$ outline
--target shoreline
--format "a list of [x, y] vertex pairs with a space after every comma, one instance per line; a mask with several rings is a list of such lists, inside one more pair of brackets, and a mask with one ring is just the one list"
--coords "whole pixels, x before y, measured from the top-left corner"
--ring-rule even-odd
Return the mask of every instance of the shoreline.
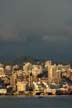
[[1, 98], [5, 97], [3, 98], [11, 97], [24, 98], [44, 98], [51, 97], [49, 98], [53, 97], [51, 98], [56, 97], [69, 97], [70, 96], [71, 98], [71, 95], [53, 95], [41, 96], [43, 95], [37, 96], [31, 96], [19, 95], [1, 95], [0, 98]]

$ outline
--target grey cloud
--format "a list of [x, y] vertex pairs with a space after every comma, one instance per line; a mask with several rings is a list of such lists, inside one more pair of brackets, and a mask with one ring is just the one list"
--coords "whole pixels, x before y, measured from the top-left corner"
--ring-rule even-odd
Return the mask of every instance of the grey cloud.
[[13, 41], [12, 40], [14, 41], [19, 40], [18, 33], [17, 35], [16, 28], [15, 27], [11, 27], [7, 25], [2, 25], [4, 26], [0, 26], [0, 40], [7, 40], [5, 41], [9, 40]]
[[64, 26], [63, 23], [63, 4], [62, 0], [60, 1], [56, 0], [52, 1], [54, 0], [43, 0], [45, 1], [41, 0], [24, 0], [26, 1], [21, 0], [18, 4], [17, 6], [18, 10], [17, 16], [18, 16], [17, 20], [18, 28], [21, 29], [23, 28], [24, 30], [25, 32], [25, 30], [38, 32], [39, 33], [45, 33], [58, 31], [64, 28], [62, 27]]
[[[1, 15], [0, 20], [0, 24], [6, 25], [5, 26], [2, 30], [1, 28], [0, 34], [3, 38], [8, 39], [12, 39], [17, 40], [17, 39], [21, 40], [22, 39], [26, 39], [26, 36], [30, 34], [30, 35], [34, 34], [35, 36], [35, 34], [42, 35], [48, 35], [53, 37], [53, 35], [57, 35], [58, 38], [59, 36], [63, 35], [64, 26], [63, 22], [64, 20], [64, 16], [63, 11], [64, 7], [63, 0], [33, 0], [2, 0], [0, 4], [0, 14], [1, 12], [0, 17]], [[5, 27], [6, 27], [6, 29], [4, 29]], [[9, 24], [9, 27], [6, 26], [8, 26]]]
[[71, 15], [72, 7], [72, 0], [0, 0], [0, 50], [2, 51], [1, 53], [2, 55], [7, 54], [8, 56], [10, 50], [12, 54], [18, 54], [22, 55], [23, 54], [28, 55], [26, 54], [33, 55], [39, 55], [37, 54], [44, 56], [56, 55], [57, 56], [59, 54], [64, 57], [66, 55], [67, 58], [69, 56], [67, 55], [72, 55], [71, 49], [72, 45], [72, 13]]
[[70, 0], [66, 0], [64, 4], [64, 33], [66, 34], [63, 34], [67, 36], [71, 39], [72, 39], [72, 35], [71, 37], [72, 33], [72, 1]]
[[62, 36], [59, 36], [55, 35], [57, 36], [52, 35], [54, 36], [50, 35], [52, 36], [45, 35], [43, 37], [42, 35], [42, 40], [45, 41], [49, 42], [48, 41], [52, 42], [61, 41], [68, 41], [69, 39], [70, 38], [60, 35]]

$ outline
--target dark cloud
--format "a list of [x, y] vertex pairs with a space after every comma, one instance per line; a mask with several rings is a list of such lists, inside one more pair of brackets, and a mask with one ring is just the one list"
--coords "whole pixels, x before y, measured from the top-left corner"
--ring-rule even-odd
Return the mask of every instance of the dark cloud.
[[56, 57], [60, 56], [60, 58], [67, 57], [68, 57], [69, 54], [70, 59], [72, 54], [71, 49], [72, 45], [71, 40], [72, 42], [72, 15], [71, 13], [72, 9], [72, 5], [71, 7], [72, 1], [70, 0], [0, 0], [0, 49], [1, 51], [0, 55], [35, 55], [40, 56], [40, 55], [45, 57], [45, 56], [49, 57], [51, 56]]

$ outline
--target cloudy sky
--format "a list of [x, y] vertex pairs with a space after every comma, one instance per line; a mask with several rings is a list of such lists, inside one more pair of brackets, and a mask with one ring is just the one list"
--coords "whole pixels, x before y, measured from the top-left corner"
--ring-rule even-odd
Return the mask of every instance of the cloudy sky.
[[0, 57], [4, 56], [5, 57], [10, 57], [28, 56], [34, 56], [39, 57], [50, 58], [58, 60], [70, 60], [71, 62], [72, 56], [72, 13], [71, 15], [72, 7], [72, 0], [0, 0]]

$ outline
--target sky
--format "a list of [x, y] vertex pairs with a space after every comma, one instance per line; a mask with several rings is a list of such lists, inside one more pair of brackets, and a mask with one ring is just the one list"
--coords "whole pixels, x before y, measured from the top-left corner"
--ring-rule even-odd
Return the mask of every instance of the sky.
[[0, 58], [2, 57], [9, 58], [13, 58], [23, 56], [32, 56], [36, 57], [49, 58], [60, 61], [64, 60], [67, 61], [71, 61], [72, 59], [72, 20], [72, 16], [71, 12], [72, 8], [72, 0], [0, 0]]

